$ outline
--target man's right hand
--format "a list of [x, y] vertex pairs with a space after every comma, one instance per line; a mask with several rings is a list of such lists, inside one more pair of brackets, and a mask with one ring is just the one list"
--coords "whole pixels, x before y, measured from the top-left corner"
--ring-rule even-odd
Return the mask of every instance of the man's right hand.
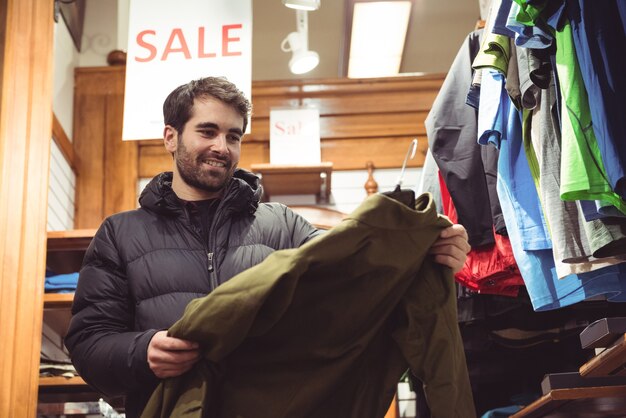
[[175, 338], [167, 336], [167, 331], [158, 331], [152, 338], [149, 344], [147, 352], [147, 359], [150, 368], [158, 378], [163, 378], [179, 376], [188, 371], [200, 359], [199, 345], [195, 342]]

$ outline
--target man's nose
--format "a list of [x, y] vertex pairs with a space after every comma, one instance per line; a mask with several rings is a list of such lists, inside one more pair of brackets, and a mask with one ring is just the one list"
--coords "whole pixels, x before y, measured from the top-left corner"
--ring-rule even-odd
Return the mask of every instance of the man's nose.
[[218, 134], [214, 139], [211, 149], [215, 152], [221, 153], [222, 154], [226, 154], [228, 151], [226, 136], [225, 134]]

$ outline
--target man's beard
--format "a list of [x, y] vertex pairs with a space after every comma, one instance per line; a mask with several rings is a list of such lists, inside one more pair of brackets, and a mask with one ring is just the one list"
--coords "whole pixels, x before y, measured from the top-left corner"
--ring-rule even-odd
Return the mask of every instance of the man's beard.
[[230, 181], [236, 168], [230, 159], [221, 159], [214, 157], [214, 159], [218, 159], [225, 164], [226, 171], [220, 174], [202, 169], [206, 164], [202, 162], [206, 157], [199, 155], [194, 156], [188, 151], [182, 140], [182, 134], [179, 137], [175, 159], [179, 175], [184, 182], [189, 185], [198, 189], [210, 192], [220, 192]]

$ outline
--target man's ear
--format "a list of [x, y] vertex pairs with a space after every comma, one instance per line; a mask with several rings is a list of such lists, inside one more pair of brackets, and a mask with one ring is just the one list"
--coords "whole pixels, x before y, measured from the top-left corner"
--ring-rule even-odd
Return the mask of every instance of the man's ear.
[[178, 142], [178, 134], [177, 130], [173, 127], [169, 125], [165, 125], [163, 135], [164, 141], [164, 145], [167, 151], [172, 154], [176, 151]]

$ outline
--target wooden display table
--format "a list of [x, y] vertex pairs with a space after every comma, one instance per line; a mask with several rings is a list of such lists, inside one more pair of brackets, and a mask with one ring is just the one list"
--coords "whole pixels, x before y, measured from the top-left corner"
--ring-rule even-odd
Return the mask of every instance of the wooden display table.
[[[561, 418], [609, 418], [626, 417], [626, 385], [615, 385], [613, 386], [583, 387], [551, 390], [546, 394], [517, 413], [510, 418], [533, 418], [538, 417]], [[626, 333], [609, 347], [580, 367], [579, 372], [582, 377], [626, 376]]]

